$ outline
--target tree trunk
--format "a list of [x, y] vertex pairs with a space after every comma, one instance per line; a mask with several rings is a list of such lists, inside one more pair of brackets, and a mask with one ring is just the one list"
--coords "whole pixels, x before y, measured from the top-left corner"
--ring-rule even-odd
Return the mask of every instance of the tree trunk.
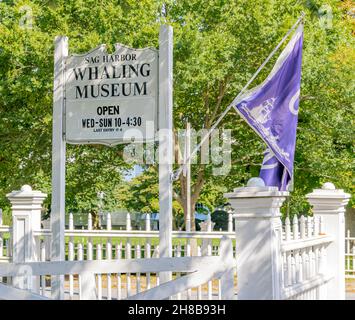
[[101, 228], [99, 219], [99, 215], [97, 211], [93, 210], [91, 213], [92, 217], [92, 222], [93, 226], [92, 226], [94, 230], [102, 229]]

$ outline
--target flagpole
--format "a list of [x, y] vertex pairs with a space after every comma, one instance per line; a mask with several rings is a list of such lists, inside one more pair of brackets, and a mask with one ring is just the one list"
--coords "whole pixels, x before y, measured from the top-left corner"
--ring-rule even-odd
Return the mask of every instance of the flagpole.
[[186, 162], [177, 169], [172, 175], [171, 179], [176, 182], [181, 173], [185, 168], [187, 164], [190, 160], [197, 152], [203, 144], [219, 124], [232, 107], [235, 105], [239, 98], [247, 89], [252, 82], [273, 56], [295, 28], [297, 27], [299, 23], [303, 22], [304, 16], [305, 18], [305, 13], [301, 11], [301, 15], [295, 23], [289, 30], [278, 44], [264, 61], [242, 89], [234, 100], [228, 106], [205, 135], [202, 138], [200, 142], [194, 149], [190, 154]]

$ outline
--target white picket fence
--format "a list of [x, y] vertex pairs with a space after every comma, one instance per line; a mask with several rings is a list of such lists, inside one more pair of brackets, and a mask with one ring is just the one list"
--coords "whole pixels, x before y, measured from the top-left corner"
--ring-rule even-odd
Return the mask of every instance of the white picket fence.
[[[69, 214], [69, 228], [65, 231], [66, 241], [66, 261], [103, 261], [108, 260], [123, 261], [129, 259], [144, 259], [159, 258], [159, 231], [150, 231], [150, 215], [146, 214], [145, 230], [132, 230], [130, 214], [126, 215], [126, 230], [111, 230], [111, 216], [108, 212], [107, 217], [107, 226], [105, 230], [93, 230], [92, 217], [89, 213], [87, 229], [74, 229], [73, 214]], [[201, 223], [201, 229], [206, 231], [187, 232], [183, 231], [173, 231], [173, 257], [210, 256], [218, 256], [220, 252], [220, 243], [222, 238], [234, 239], [232, 216], [229, 217], [228, 231], [213, 231], [213, 224], [209, 215], [207, 221]], [[97, 299], [125, 299], [159, 285], [159, 274], [158, 269], [154, 272], [124, 272], [109, 274], [96, 273], [97, 283]], [[176, 294], [175, 299], [222, 299], [220, 279], [212, 279], [203, 284]], [[35, 254], [41, 262], [50, 261], [51, 229], [40, 229], [33, 232], [39, 251]], [[68, 274], [65, 279], [66, 299], [77, 299], [81, 297], [79, 279], [78, 275]], [[3, 235], [7, 234], [6, 244], [7, 248], [3, 255], [3, 261], [11, 262], [11, 228], [7, 226], [0, 226], [0, 239], [4, 239]], [[41, 276], [36, 293], [50, 298], [51, 291], [50, 284], [50, 277]], [[172, 278], [177, 279], [184, 276], [187, 272], [172, 271]], [[233, 272], [236, 273], [236, 264], [234, 260], [233, 265]], [[7, 282], [11, 283], [11, 278], [7, 278]]]
[[345, 269], [346, 277], [349, 278], [355, 278], [355, 237], [351, 237], [350, 230], [347, 230], [346, 238], [346, 245], [345, 250], [346, 248], [345, 259]]
[[[159, 258], [158, 231], [150, 230], [149, 214], [146, 219], [145, 230], [131, 230], [130, 215], [127, 215], [126, 230], [112, 230], [110, 215], [107, 216], [107, 228], [103, 230], [93, 230], [91, 216], [88, 217], [88, 226], [86, 230], [74, 230], [72, 214], [69, 220], [69, 228], [65, 231], [66, 241], [66, 261], [50, 262], [51, 230], [40, 228], [40, 207], [38, 199], [44, 199], [44, 195], [27, 187], [8, 196], [12, 203], [13, 217], [13, 227], [0, 225], [0, 298], [47, 299], [51, 297], [53, 276], [65, 275], [65, 299], [163, 299], [169, 297], [173, 299], [234, 299], [238, 295], [237, 299], [293, 299], [297, 300], [345, 299], [345, 276], [354, 278], [354, 240], [348, 232], [345, 238], [343, 214], [349, 195], [329, 184], [325, 184], [321, 189], [316, 189], [306, 197], [313, 207], [313, 215], [309, 217], [293, 217], [292, 223], [287, 217], [283, 225], [281, 219], [280, 208], [287, 194], [268, 187], [250, 185], [225, 195], [230, 201], [235, 211], [235, 233], [233, 229], [232, 216], [229, 217], [228, 231], [213, 231], [213, 224], [209, 218], [202, 226], [202, 231], [193, 232], [173, 231], [173, 258]], [[172, 281], [159, 283], [159, 272], [170, 272]], [[23, 206], [26, 200], [35, 206]], [[19, 290], [29, 288], [31, 292]]]
[[278, 191], [277, 187], [267, 187], [261, 178], [253, 178], [248, 182], [247, 187], [237, 188], [232, 192], [225, 194], [235, 211], [236, 254], [238, 282], [238, 299], [294, 299], [298, 300], [315, 299], [345, 299], [345, 224], [344, 217], [345, 207], [349, 200], [350, 196], [330, 183], [326, 183], [320, 188], [305, 196], [312, 207], [313, 215], [307, 218], [303, 217], [294, 217], [292, 224], [288, 218], [282, 226], [280, 209], [289, 192]]
[[[124, 274], [128, 275], [136, 274], [137, 290], [132, 296], [128, 295], [127, 298], [136, 299], [158, 299], [173, 298], [180, 299], [182, 294], [197, 288], [197, 299], [202, 299], [202, 285], [216, 279], [219, 283], [219, 299], [234, 299], [234, 261], [231, 240], [226, 237], [222, 237], [219, 256], [210, 256], [171, 258], [121, 259], [102, 261], [98, 260], [92, 261], [81, 261], [82, 256], [79, 257], [79, 261], [43, 262], [32, 262], [17, 264], [11, 263], [3, 264], [0, 269], [0, 276], [5, 277], [23, 289], [31, 290], [34, 294], [26, 297], [32, 299], [50, 298], [51, 288], [46, 285], [47, 278], [54, 275], [64, 275], [77, 281], [78, 299], [102, 299], [102, 277], [106, 276], [107, 280], [113, 277], [119, 278]], [[155, 272], [172, 272], [185, 275], [176, 278], [159, 286], [152, 288], [147, 288], [143, 291], [139, 290], [140, 275]], [[0, 284], [0, 299], [8, 299], [10, 292], [15, 298], [18, 293], [12, 291], [6, 286]], [[117, 299], [123, 298], [121, 288], [117, 286]], [[107, 293], [111, 287], [107, 286]], [[112, 299], [112, 292], [109, 293]], [[204, 267], [208, 265], [208, 270]], [[23, 298], [23, 293], [19, 292]]]
[[308, 300], [316, 300], [325, 298], [325, 285], [332, 278], [325, 276], [326, 272], [325, 266], [326, 262], [325, 256], [329, 243], [333, 242], [333, 237], [324, 233], [324, 224], [323, 219], [316, 216], [306, 218], [302, 215], [299, 220], [295, 215], [291, 224], [290, 219], [286, 218], [281, 246], [283, 273], [282, 271], [283, 295], [283, 299]]

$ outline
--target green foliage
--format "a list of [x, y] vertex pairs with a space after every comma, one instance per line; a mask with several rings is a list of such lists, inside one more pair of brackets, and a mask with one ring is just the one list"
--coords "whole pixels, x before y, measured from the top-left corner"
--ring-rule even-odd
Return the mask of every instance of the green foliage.
[[118, 200], [121, 203], [132, 212], [151, 213], [155, 213], [159, 212], [158, 187], [158, 174], [154, 167], [152, 166], [146, 170], [145, 173], [138, 176], [129, 181], [124, 181], [115, 191], [115, 196]]
[[[264, 1], [188, 0], [171, 1], [95, 0], [24, 0], [0, 2], [0, 205], [8, 215], [9, 205], [4, 195], [26, 183], [51, 195], [51, 124], [53, 77], [53, 39], [59, 33], [69, 37], [70, 52], [82, 53], [105, 42], [112, 51], [114, 43], [119, 42], [134, 47], [158, 47], [159, 24], [168, 23], [174, 27], [174, 123], [176, 128], [184, 128], [187, 118], [196, 130], [210, 127], [224, 109], [232, 100], [303, 10], [306, 14], [301, 99], [295, 163], [295, 190], [292, 195], [290, 205], [291, 214], [309, 211], [303, 196], [326, 181], [331, 181], [348, 192], [353, 192], [354, 146], [354, 45], [353, 19], [348, 15], [349, 3], [334, 0], [320, 1], [268, 0]], [[157, 167], [148, 168], [143, 175], [127, 183], [122, 180], [122, 173], [129, 165], [122, 161], [122, 146], [111, 148], [96, 146], [67, 146], [67, 209], [97, 211], [97, 191], [106, 192], [105, 209], [126, 206], [131, 210], [158, 212]], [[231, 112], [220, 126], [231, 130], [234, 141], [232, 152], [232, 167], [228, 176], [212, 176], [212, 164], [193, 166], [193, 193], [196, 200], [212, 208], [223, 202], [223, 192], [245, 184], [250, 177], [258, 175], [264, 144], [239, 117]], [[332, 28], [321, 27], [318, 9], [325, 4], [332, 6]], [[174, 203], [175, 214], [182, 214], [181, 182], [175, 184], [176, 199], [181, 201]], [[254, 85], [262, 81], [271, 69], [276, 55], [256, 80]], [[31, 9], [32, 20], [25, 15], [30, 12], [24, 6]], [[50, 196], [45, 203], [48, 208]]]
[[[49, 208], [51, 188], [51, 137], [54, 39], [56, 35], [64, 34], [70, 38], [70, 51], [77, 53], [85, 52], [102, 43], [107, 43], [112, 50], [112, 45], [118, 41], [135, 47], [150, 46], [157, 46], [158, 32], [159, 28], [156, 19], [159, 3], [150, 1], [121, 1], [119, 6], [116, 1], [47, 1], [30, 1], [0, 2], [0, 111], [2, 116], [0, 122], [0, 204], [8, 218], [9, 206], [4, 194], [14, 189], [18, 189], [25, 183], [50, 194], [45, 204]], [[67, 146], [67, 210], [97, 211], [97, 191], [105, 191], [107, 201], [107, 209], [113, 207], [116, 201], [112, 196], [112, 191], [121, 180], [121, 171], [127, 167], [122, 158], [122, 146], [111, 148], [96, 146]], [[34, 17], [27, 20], [27, 15]]]
[[[158, 177], [157, 166], [150, 166], [141, 174], [129, 181], [124, 181], [119, 185], [117, 187], [114, 192], [114, 196], [117, 200], [119, 204], [126, 208], [131, 212], [150, 213], [159, 213], [159, 200]], [[178, 202], [174, 199], [173, 204], [173, 208], [174, 222], [175, 226], [181, 225], [181, 219], [182, 209]]]

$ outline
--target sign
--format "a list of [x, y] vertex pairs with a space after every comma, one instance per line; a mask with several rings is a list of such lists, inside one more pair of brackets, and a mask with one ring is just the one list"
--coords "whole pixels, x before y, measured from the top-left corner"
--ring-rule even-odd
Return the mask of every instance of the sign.
[[[159, 223], [160, 257], [172, 257], [172, 205], [173, 193], [172, 184], [173, 142], [173, 99], [172, 95], [173, 75], [173, 31], [171, 26], [161, 25], [159, 35], [159, 61], [156, 49], [133, 49], [117, 44], [114, 54], [108, 54], [104, 44], [83, 55], [68, 55], [68, 38], [64, 36], [55, 37], [53, 98], [52, 157], [52, 171], [51, 232], [52, 236], [51, 261], [65, 261], [65, 193], [66, 143], [81, 144], [96, 143], [110, 145], [134, 141], [145, 141], [154, 140], [158, 125], [161, 130], [158, 135], [159, 147], [159, 204], [160, 208]], [[64, 299], [64, 276], [52, 276], [52, 299]], [[160, 284], [171, 280], [171, 272], [160, 272], [159, 276]]]
[[120, 44], [116, 44], [114, 53], [108, 54], [104, 44], [85, 54], [69, 56], [66, 60], [65, 71], [65, 138], [67, 143], [80, 144], [99, 143], [97, 144], [113, 145], [121, 143], [153, 141], [157, 129], [158, 81], [158, 55], [156, 50], [151, 48], [139, 49], [128, 48]]

